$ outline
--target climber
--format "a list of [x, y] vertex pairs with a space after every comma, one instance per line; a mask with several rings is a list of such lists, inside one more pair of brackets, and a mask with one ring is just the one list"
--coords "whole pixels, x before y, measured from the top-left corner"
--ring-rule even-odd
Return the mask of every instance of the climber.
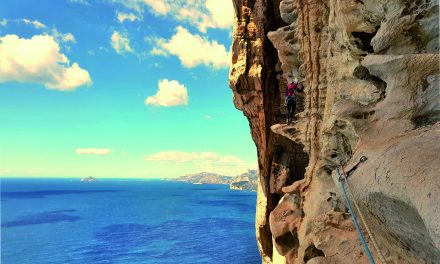
[[285, 105], [287, 106], [286, 123], [290, 124], [292, 121], [296, 106], [296, 96], [303, 96], [302, 92], [303, 90], [302, 85], [299, 83], [297, 78], [294, 78], [293, 82], [289, 83], [285, 92]]

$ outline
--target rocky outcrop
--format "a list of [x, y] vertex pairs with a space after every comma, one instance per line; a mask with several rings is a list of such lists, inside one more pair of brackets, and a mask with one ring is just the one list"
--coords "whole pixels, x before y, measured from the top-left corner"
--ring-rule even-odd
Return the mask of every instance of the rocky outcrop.
[[231, 179], [230, 186], [230, 190], [234, 190], [257, 191], [258, 185], [258, 175], [257, 170], [248, 170], [248, 171]]
[[81, 181], [84, 182], [91, 182], [96, 181], [96, 178], [95, 178], [91, 176], [88, 177], [82, 178], [81, 177]]
[[[259, 167], [259, 182], [257, 198], [256, 232], [263, 263], [368, 263], [341, 193], [335, 169], [348, 170], [363, 156], [369, 157], [348, 179], [348, 183], [370, 230], [378, 244], [379, 252], [374, 249], [371, 239], [367, 239], [375, 260], [388, 263], [440, 263], [440, 155], [440, 133], [439, 6], [438, 1], [428, 0], [233, 0], [236, 13], [229, 84], [234, 93], [234, 104], [249, 120], [252, 137], [257, 147]], [[298, 101], [299, 107], [294, 125], [283, 124], [283, 97], [285, 85], [297, 76], [305, 88], [305, 97]]]

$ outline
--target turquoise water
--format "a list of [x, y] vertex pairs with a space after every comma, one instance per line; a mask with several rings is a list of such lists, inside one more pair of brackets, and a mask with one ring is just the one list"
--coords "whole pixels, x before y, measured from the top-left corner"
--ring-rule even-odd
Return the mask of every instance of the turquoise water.
[[186, 183], [165, 181], [115, 180], [99, 180], [95, 182], [81, 182], [76, 179], [3, 179], [1, 181], [1, 264], [96, 263], [113, 263], [117, 264], [140, 263], [261, 263], [256, 244], [254, 226], [256, 194], [251, 192], [230, 191], [226, 185], [194, 185]]

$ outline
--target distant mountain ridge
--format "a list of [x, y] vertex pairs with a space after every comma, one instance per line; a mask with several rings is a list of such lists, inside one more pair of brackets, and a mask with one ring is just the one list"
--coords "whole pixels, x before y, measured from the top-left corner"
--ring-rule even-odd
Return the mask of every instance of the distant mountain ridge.
[[231, 190], [241, 190], [256, 191], [258, 183], [258, 176], [257, 170], [249, 170], [244, 173], [237, 176], [227, 176], [214, 173], [206, 172], [197, 173], [193, 174], [189, 174], [179, 177], [174, 180], [179, 181], [187, 182], [195, 184], [229, 184]]
[[182, 176], [179, 177], [175, 180], [180, 181], [189, 182], [195, 184], [229, 184], [231, 181], [231, 177], [214, 173], [204, 172], [200, 172], [202, 173], [189, 174]]

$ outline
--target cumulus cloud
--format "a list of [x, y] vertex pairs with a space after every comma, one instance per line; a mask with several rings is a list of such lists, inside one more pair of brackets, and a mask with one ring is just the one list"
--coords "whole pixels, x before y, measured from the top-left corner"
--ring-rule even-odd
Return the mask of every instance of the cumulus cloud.
[[187, 0], [183, 0], [184, 4], [181, 6], [176, 6], [175, 10], [177, 11], [175, 15], [176, 19], [183, 22], [196, 26], [201, 32], [206, 32], [208, 28], [212, 28], [229, 29], [232, 27], [234, 15], [234, 11], [232, 1], [216, 0], [208, 0], [199, 2], [195, 2]]
[[76, 63], [71, 64], [67, 57], [61, 52], [59, 45], [52, 36], [44, 35], [36, 35], [29, 39], [21, 38], [16, 35], [7, 35], [0, 38], [0, 82], [13, 81], [29, 83], [39, 83], [50, 89], [63, 90], [71, 90], [86, 85], [90, 86], [92, 82], [88, 71], [83, 69]]
[[171, 55], [177, 56], [181, 62], [183, 66], [190, 68], [200, 65], [211, 66], [215, 68], [225, 68], [230, 66], [230, 53], [226, 50], [225, 46], [220, 44], [216, 41], [211, 41], [198, 35], [191, 34], [188, 30], [180, 26], [176, 27], [177, 32], [168, 40], [160, 38], [156, 40], [156, 45], [151, 52], [154, 55], [160, 55], [164, 56]]
[[252, 163], [248, 163], [233, 155], [223, 155], [210, 151], [188, 152], [176, 150], [169, 151], [161, 151], [144, 157], [145, 160], [150, 162], [167, 164], [169, 166], [189, 165], [196, 171], [206, 171], [215, 172], [227, 175], [235, 175], [241, 173], [250, 168], [255, 168], [256, 164]]
[[140, 14], [144, 12], [146, 8], [152, 13], [159, 16], [165, 16], [173, 18], [175, 20], [197, 27], [201, 32], [205, 32], [209, 28], [215, 28], [228, 29], [232, 27], [234, 12], [232, 1], [216, 0], [202, 0], [198, 1], [188, 0], [107, 0], [113, 3], [119, 4], [126, 8], [134, 11]]
[[118, 31], [114, 31], [111, 37], [111, 44], [115, 51], [119, 54], [129, 53], [133, 53], [135, 51], [131, 48], [130, 44], [130, 41], [126, 35], [124, 34], [119, 33]]
[[169, 12], [170, 8], [168, 1], [160, 0], [109, 0], [110, 2], [122, 5], [126, 8], [133, 10], [139, 13], [143, 12], [143, 11], [145, 7], [149, 8], [152, 12], [153, 13], [159, 15], [164, 15]]
[[161, 79], [163, 80], [159, 80], [157, 93], [155, 95], [147, 97], [145, 101], [145, 105], [159, 106], [166, 107], [171, 106], [184, 105], [188, 105], [188, 95], [186, 87], [182, 84], [175, 80]]
[[207, 26], [209, 27], [224, 28], [228, 28], [232, 27], [234, 19], [234, 10], [233, 6], [232, 1], [217, 0], [206, 0], [206, 7], [209, 11], [211, 14], [213, 25]]
[[152, 154], [145, 157], [145, 160], [149, 161], [160, 162], [176, 162], [180, 163], [187, 162], [197, 162], [199, 161], [216, 163], [220, 164], [237, 165], [242, 165], [246, 163], [234, 155], [220, 155], [216, 153], [211, 151], [199, 152], [187, 152], [175, 150], [171, 151], [164, 151]]
[[136, 15], [133, 13], [129, 13], [117, 12], [117, 18], [120, 23], [122, 23], [126, 20], [131, 21], [129, 22], [134, 22], [134, 21], [142, 19], [141, 18], [141, 17]]
[[22, 19], [22, 21], [26, 24], [34, 26], [37, 29], [41, 29], [46, 27], [46, 25], [42, 23], [37, 20], [34, 20], [32, 21], [28, 19]]
[[107, 155], [111, 153], [111, 149], [105, 148], [77, 148], [75, 152], [79, 155], [97, 155], [102, 156]]
[[168, 1], [160, 0], [143, 0], [139, 2], [142, 2], [149, 6], [153, 11], [155, 13], [163, 15], [169, 12], [170, 8], [170, 5], [166, 2]]

